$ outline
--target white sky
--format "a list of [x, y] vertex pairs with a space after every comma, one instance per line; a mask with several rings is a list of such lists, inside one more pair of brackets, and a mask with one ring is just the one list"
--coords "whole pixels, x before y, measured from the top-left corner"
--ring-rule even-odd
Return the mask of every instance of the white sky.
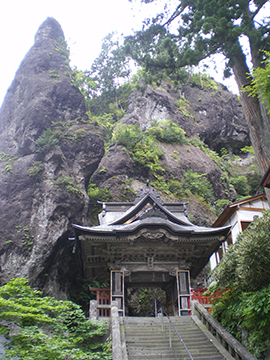
[[[162, 11], [163, 7], [164, 1], [156, 0], [153, 4], [142, 5], [139, 0], [132, 4], [127, 0], [20, 0], [0, 0], [1, 7], [0, 16], [0, 47], [1, 51], [0, 64], [0, 106], [6, 93], [6, 92], [12, 81], [19, 66], [25, 55], [34, 43], [34, 36], [42, 22], [49, 16], [54, 17], [60, 24], [63, 30], [71, 52], [71, 65], [83, 70], [89, 69], [94, 59], [99, 55], [101, 48], [102, 40], [109, 32], [116, 31], [120, 34], [129, 35], [134, 30], [140, 30], [143, 18], [154, 16], [157, 11]], [[211, 74], [217, 81], [225, 83], [222, 81], [223, 72], [220, 66], [218, 71]], [[236, 91], [235, 86], [232, 81], [225, 84], [232, 90]], [[177, 0], [167, 0], [167, 3], [174, 2]]]

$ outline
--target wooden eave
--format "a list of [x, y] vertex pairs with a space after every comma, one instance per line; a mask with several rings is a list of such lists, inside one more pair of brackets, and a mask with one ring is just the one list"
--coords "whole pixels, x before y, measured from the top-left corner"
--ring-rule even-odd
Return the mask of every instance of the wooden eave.
[[222, 227], [228, 220], [239, 207], [244, 204], [249, 203], [256, 200], [261, 199], [266, 199], [266, 195], [262, 193], [262, 194], [257, 195], [249, 198], [238, 201], [228, 205], [227, 206], [216, 220], [212, 226], [212, 227], [216, 228], [217, 227]]

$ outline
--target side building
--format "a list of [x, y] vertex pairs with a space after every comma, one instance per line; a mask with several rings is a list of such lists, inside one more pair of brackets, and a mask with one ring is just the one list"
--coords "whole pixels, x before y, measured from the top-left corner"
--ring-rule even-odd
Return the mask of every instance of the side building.
[[231, 230], [226, 240], [221, 245], [218, 250], [219, 251], [214, 252], [210, 258], [210, 265], [212, 270], [218, 265], [221, 260], [223, 255], [226, 251], [229, 246], [237, 241], [237, 237], [239, 233], [246, 229], [253, 220], [257, 217], [261, 217], [263, 214], [263, 210], [269, 209], [269, 207], [266, 196], [265, 194], [261, 194], [254, 196], [228, 205], [212, 226], [215, 228], [220, 227], [231, 225]]

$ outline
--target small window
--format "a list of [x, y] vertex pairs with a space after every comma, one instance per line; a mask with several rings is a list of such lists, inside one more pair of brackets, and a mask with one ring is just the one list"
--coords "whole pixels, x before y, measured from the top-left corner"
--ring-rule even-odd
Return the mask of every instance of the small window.
[[249, 221], [241, 221], [241, 223], [242, 231], [243, 231], [249, 226], [251, 222]]

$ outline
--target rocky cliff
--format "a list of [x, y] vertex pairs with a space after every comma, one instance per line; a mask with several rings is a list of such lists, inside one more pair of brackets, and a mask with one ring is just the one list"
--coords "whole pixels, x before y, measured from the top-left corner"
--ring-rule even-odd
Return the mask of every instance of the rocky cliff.
[[84, 98], [76, 87], [72, 85], [67, 51], [61, 26], [53, 19], [49, 17], [40, 27], [35, 37], [35, 43], [22, 62], [6, 95], [0, 114], [0, 242], [0, 280], [2, 284], [15, 276], [23, 276], [29, 278], [32, 284], [43, 288], [45, 292], [58, 297], [64, 297], [71, 279], [76, 278], [78, 271], [76, 262], [72, 253], [72, 242], [67, 239], [73, 235], [71, 223], [89, 223], [89, 202], [86, 190], [87, 182], [98, 165], [104, 153], [103, 141], [86, 123]]
[[[0, 113], [0, 284], [6, 283], [11, 277], [20, 276], [28, 277], [33, 285], [43, 289], [45, 293], [61, 298], [68, 297], [80, 271], [73, 253], [73, 243], [69, 238], [73, 237], [72, 223], [87, 225], [91, 223], [91, 216], [97, 200], [115, 200], [131, 201], [147, 179], [160, 191], [162, 198], [170, 201], [189, 200], [188, 211], [193, 221], [198, 224], [211, 224], [216, 218], [213, 205], [218, 198], [233, 201], [236, 197], [236, 192], [226, 177], [218, 155], [209, 149], [219, 152], [222, 148], [228, 149], [228, 154], [239, 154], [242, 147], [250, 144], [247, 125], [238, 99], [220, 86], [208, 87], [191, 83], [173, 91], [164, 84], [158, 88], [147, 87], [144, 91], [134, 91], [130, 96], [126, 115], [118, 121], [120, 127], [137, 125], [143, 135], [153, 130], [153, 124], [164, 124], [169, 120], [186, 131], [184, 143], [156, 141], [154, 150], [159, 152], [155, 166], [147, 166], [147, 156], [142, 164], [135, 156], [134, 151], [113, 137], [108, 150], [104, 156], [104, 144], [98, 124], [87, 115], [83, 96], [73, 83], [63, 31], [57, 21], [49, 17], [41, 26], [36, 35], [34, 45], [22, 62], [8, 91]], [[200, 197], [190, 186], [193, 176], [200, 182], [207, 181], [205, 186], [210, 192], [209, 199]], [[88, 198], [87, 191], [89, 181], [92, 192]]]

